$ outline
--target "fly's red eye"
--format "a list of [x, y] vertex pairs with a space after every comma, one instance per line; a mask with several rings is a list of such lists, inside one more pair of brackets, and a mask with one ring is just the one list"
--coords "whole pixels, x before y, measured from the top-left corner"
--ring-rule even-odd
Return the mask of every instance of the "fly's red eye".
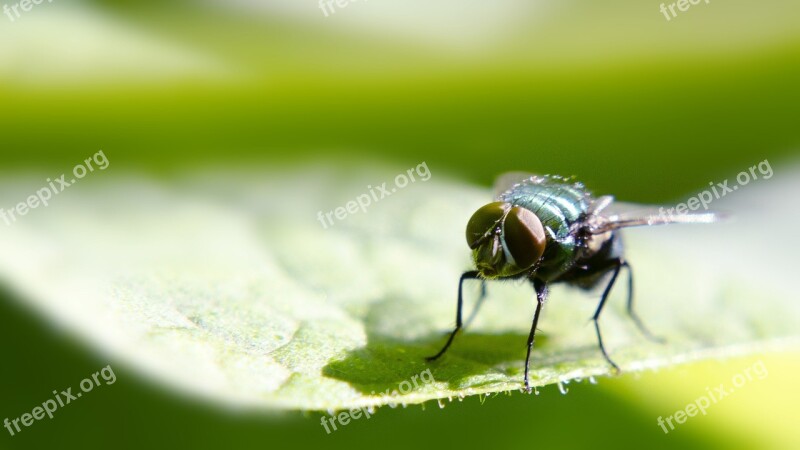
[[503, 235], [507, 249], [513, 258], [516, 266], [524, 269], [533, 266], [544, 253], [546, 242], [546, 237], [543, 225], [537, 216], [529, 210], [521, 207], [512, 207], [504, 222]]
[[468, 223], [466, 229], [466, 237], [468, 245], [472, 248], [475, 244], [486, 236], [487, 232], [497, 225], [498, 221], [502, 219], [509, 207], [509, 204], [502, 202], [493, 202], [482, 207], [473, 214]]

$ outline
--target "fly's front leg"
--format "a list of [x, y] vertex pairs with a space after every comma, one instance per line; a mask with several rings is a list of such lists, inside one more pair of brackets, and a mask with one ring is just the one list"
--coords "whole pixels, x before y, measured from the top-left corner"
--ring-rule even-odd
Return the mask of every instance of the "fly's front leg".
[[536, 307], [529, 336], [527, 342], [527, 352], [525, 364], [524, 381], [524, 387], [526, 391], [530, 392], [529, 374], [530, 358], [532, 349], [533, 349], [539, 316], [543, 305], [547, 296], [547, 287], [546, 283], [538, 280], [534, 280], [533, 283], [536, 293], [537, 301]]
[[471, 324], [475, 318], [483, 303], [486, 297], [487, 293], [487, 288], [486, 286], [487, 282], [485, 279], [481, 279], [481, 289], [480, 296], [474, 307], [472, 312], [469, 317], [464, 324], [464, 328], [469, 328]]
[[457, 303], [456, 320], [456, 327], [452, 332], [443, 348], [436, 354], [425, 359], [428, 361], [434, 361], [443, 355], [447, 350], [451, 344], [455, 336], [462, 327], [462, 316], [463, 294], [463, 284], [465, 280], [472, 279], [479, 279], [479, 271], [469, 271], [462, 274], [459, 282]]

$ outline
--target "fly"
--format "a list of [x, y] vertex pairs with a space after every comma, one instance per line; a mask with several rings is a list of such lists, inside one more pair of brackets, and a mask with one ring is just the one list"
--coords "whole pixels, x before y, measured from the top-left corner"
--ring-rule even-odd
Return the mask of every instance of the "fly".
[[442, 349], [426, 360], [434, 361], [446, 352], [462, 325], [463, 284], [465, 280], [482, 280], [482, 290], [478, 308], [485, 295], [486, 280], [527, 279], [535, 290], [537, 302], [527, 343], [524, 379], [525, 389], [530, 392], [529, 375], [530, 356], [534, 345], [537, 323], [551, 284], [562, 283], [588, 290], [600, 285], [604, 279], [608, 279], [593, 317], [599, 348], [607, 362], [619, 373], [619, 368], [608, 355], [603, 343], [598, 320], [608, 297], [621, 271], [628, 270], [627, 313], [645, 336], [656, 340], [633, 310], [633, 276], [631, 266], [623, 257], [623, 248], [619, 233], [620, 228], [677, 223], [712, 223], [721, 217], [713, 213], [687, 214], [662, 214], [656, 208], [615, 202], [612, 196], [593, 197], [581, 182], [554, 175], [541, 176], [510, 173], [499, 178], [496, 184], [497, 200], [478, 209], [469, 220], [466, 229], [466, 238], [472, 253], [475, 269], [463, 273], [459, 279], [456, 325]]

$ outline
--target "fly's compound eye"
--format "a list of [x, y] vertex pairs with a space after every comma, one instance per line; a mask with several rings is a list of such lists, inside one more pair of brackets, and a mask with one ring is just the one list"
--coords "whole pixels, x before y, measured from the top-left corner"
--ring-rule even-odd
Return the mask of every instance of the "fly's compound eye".
[[466, 236], [467, 242], [470, 248], [475, 248], [486, 239], [493, 235], [493, 228], [497, 227], [509, 209], [510, 204], [502, 202], [492, 202], [478, 209], [472, 216], [468, 222], [466, 229]]
[[546, 237], [544, 228], [539, 218], [532, 212], [527, 209], [519, 207], [512, 207], [508, 213], [503, 224], [503, 235], [506, 248], [514, 260], [515, 265], [522, 269], [530, 268], [540, 259], [544, 252], [546, 243]]

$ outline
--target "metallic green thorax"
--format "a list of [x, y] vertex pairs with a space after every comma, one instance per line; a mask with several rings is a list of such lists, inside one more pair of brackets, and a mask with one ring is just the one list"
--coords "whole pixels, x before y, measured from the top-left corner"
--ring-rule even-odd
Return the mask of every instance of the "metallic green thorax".
[[528, 209], [537, 215], [545, 229], [547, 240], [545, 252], [536, 270], [537, 278], [547, 281], [553, 280], [570, 268], [578, 245], [575, 234], [570, 232], [573, 224], [583, 218], [588, 210], [592, 197], [583, 184], [558, 176], [534, 176], [515, 185], [498, 196], [498, 200]]

